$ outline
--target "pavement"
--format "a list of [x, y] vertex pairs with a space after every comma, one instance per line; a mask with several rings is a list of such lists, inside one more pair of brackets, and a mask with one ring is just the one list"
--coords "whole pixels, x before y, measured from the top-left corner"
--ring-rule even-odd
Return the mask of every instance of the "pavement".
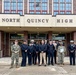
[[[66, 65], [62, 66], [55, 64], [53, 67], [52, 65], [48, 66], [44, 67], [46, 66], [40, 66], [36, 65], [28, 66], [28, 65], [25, 67], [23, 67], [15, 68], [15, 65], [14, 68], [11, 69], [8, 68], [10, 68], [11, 58], [9, 57], [5, 57], [7, 58], [0, 58], [0, 75], [76, 75], [76, 66], [72, 66], [74, 65], [70, 66], [69, 63], [69, 58], [67, 57], [65, 57], [64, 61], [65, 59], [65, 64]], [[21, 63], [21, 59], [23, 58], [20, 57], [19, 63]]]

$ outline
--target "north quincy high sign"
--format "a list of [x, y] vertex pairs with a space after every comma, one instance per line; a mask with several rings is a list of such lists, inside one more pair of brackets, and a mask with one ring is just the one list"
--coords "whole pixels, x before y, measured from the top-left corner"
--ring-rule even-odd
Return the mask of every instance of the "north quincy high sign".
[[[48, 19], [27, 19], [27, 21], [25, 22], [30, 23], [49, 23], [50, 20]], [[2, 18], [2, 22], [20, 22], [20, 18]], [[57, 23], [73, 23], [73, 19], [57, 19]]]
[[65, 26], [70, 27], [76, 27], [76, 15], [68, 15], [70, 16], [66, 15], [58, 15], [53, 17], [52, 15], [30, 15], [26, 14], [28, 15], [25, 14], [24, 16], [16, 15], [12, 14], [11, 16], [11, 14], [7, 15], [5, 14], [1, 14], [0, 17], [0, 26], [12, 26], [21, 27], [19, 26], [26, 27], [67, 27]]
[[49, 19], [27, 19], [27, 22], [30, 23], [49, 23]]
[[57, 19], [57, 23], [73, 23], [73, 19]]
[[20, 18], [2, 18], [2, 22], [20, 22]]

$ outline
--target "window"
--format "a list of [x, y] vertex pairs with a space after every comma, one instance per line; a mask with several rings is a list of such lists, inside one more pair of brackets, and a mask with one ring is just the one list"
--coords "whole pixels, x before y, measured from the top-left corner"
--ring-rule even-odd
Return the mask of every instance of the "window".
[[72, 12], [72, 0], [53, 0], [53, 13], [54, 15], [61, 14], [71, 14]]
[[4, 13], [20, 13], [18, 14], [23, 15], [23, 0], [4, 0]]
[[29, 0], [29, 13], [33, 13], [40, 14], [40, 13], [43, 14], [41, 13], [45, 14], [48, 13], [48, 0]]

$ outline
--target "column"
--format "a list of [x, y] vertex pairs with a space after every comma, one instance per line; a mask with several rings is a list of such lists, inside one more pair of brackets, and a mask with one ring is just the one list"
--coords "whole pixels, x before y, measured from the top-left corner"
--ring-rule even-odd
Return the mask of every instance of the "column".
[[66, 36], [66, 48], [67, 52], [66, 50], [66, 56], [69, 56], [68, 46], [70, 43], [71, 36], [70, 33], [67, 33]]
[[49, 31], [48, 34], [48, 40], [52, 40], [52, 31]]
[[0, 31], [0, 50], [2, 50], [2, 56], [4, 56], [4, 52], [5, 48], [4, 43], [4, 32]]
[[73, 36], [74, 40], [75, 45], [76, 43], [76, 33], [75, 31]]
[[10, 56], [10, 51], [9, 42], [10, 36], [9, 38], [9, 33], [6, 33], [6, 41], [5, 39], [6, 43], [6, 47], [5, 51], [6, 49], [6, 54], [5, 55], [6, 57]]
[[24, 40], [28, 40], [28, 31], [24, 31]]

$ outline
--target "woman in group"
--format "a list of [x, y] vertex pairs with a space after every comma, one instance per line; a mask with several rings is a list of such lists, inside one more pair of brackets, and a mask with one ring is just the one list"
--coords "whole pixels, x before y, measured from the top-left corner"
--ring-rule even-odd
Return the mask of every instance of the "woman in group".
[[64, 58], [66, 50], [65, 46], [63, 46], [63, 42], [60, 42], [60, 46], [58, 48], [58, 64], [60, 65], [64, 65]]

